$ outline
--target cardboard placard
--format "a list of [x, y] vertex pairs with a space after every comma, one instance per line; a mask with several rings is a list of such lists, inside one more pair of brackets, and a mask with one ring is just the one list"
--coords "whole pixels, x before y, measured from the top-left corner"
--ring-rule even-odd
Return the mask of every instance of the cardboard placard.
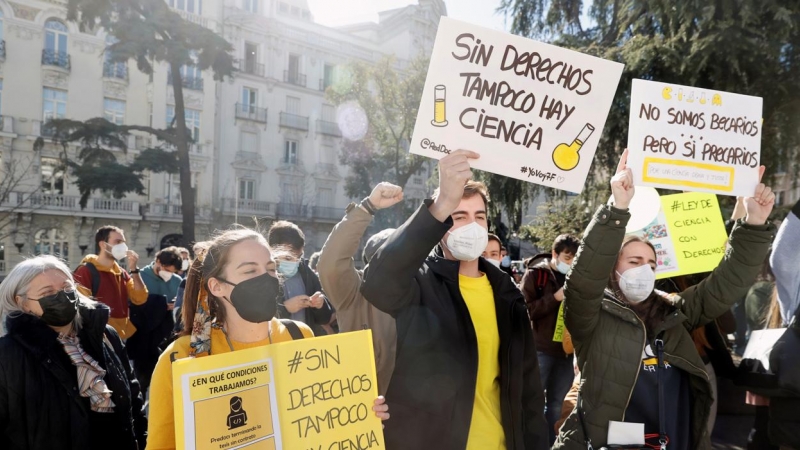
[[661, 210], [656, 218], [647, 226], [642, 229], [628, 233], [640, 236], [650, 241], [656, 249], [657, 263], [656, 278], [659, 279], [682, 275], [709, 272], [717, 267], [725, 253], [726, 234], [716, 195], [701, 193], [684, 193], [661, 197]]
[[733, 196], [752, 196], [758, 183], [762, 122], [762, 98], [643, 80], [633, 80], [631, 98], [628, 143], [629, 154], [628, 164], [633, 170], [634, 184], [678, 190], [704, 192]]
[[372, 409], [374, 401], [378, 395], [371, 330], [298, 340], [200, 358], [187, 358], [173, 362], [173, 382], [177, 449], [293, 449], [384, 448], [382, 426]]
[[510, 177], [577, 193], [583, 189], [623, 68], [622, 64], [443, 17], [440, 22], [410, 148], [413, 153], [438, 159], [457, 149], [469, 149], [481, 154], [480, 159], [472, 162], [472, 167]]

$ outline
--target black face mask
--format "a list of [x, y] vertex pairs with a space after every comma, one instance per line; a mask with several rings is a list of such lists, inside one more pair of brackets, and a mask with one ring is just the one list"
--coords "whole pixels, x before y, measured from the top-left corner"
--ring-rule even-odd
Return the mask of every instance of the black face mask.
[[281, 291], [278, 279], [267, 272], [261, 275], [235, 284], [221, 278], [219, 280], [234, 286], [229, 302], [233, 305], [240, 317], [249, 322], [254, 323], [261, 323], [271, 320], [275, 316], [277, 309], [277, 300]]
[[62, 290], [52, 295], [33, 300], [39, 303], [43, 312], [41, 318], [44, 322], [51, 326], [60, 327], [70, 324], [74, 319], [78, 310], [78, 300], [75, 291], [66, 291]]

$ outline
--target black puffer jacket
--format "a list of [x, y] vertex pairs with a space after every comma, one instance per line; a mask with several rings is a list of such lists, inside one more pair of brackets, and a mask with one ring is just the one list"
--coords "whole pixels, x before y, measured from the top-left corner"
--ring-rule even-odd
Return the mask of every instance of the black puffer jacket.
[[[80, 396], [77, 380], [77, 371], [57, 338], [57, 333], [36, 317], [26, 314], [6, 319], [7, 335], [0, 337], [0, 447], [4, 450], [75, 450], [108, 449], [129, 450], [144, 449], [146, 426], [138, 383], [134, 377], [124, 348], [114, 329], [107, 325], [109, 314], [108, 306], [98, 304], [94, 310], [81, 305], [82, 328], [78, 335], [83, 349], [107, 371], [104, 381], [113, 393], [114, 413], [96, 413], [91, 411], [89, 398]], [[111, 345], [104, 343], [104, 334]]]

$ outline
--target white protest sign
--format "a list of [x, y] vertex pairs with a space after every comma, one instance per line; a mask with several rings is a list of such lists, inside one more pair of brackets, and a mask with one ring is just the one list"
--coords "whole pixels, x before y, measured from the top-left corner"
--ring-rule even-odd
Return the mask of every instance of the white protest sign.
[[762, 98], [643, 80], [633, 80], [631, 98], [628, 144], [629, 151], [628, 164], [633, 170], [635, 184], [669, 189], [712, 193], [734, 196], [752, 196], [758, 181], [762, 120]]
[[454, 150], [463, 148], [478, 152], [482, 156], [471, 164], [473, 168], [576, 193], [581, 191], [592, 162], [623, 68], [622, 64], [443, 17], [440, 22], [410, 148], [412, 153], [439, 159]]

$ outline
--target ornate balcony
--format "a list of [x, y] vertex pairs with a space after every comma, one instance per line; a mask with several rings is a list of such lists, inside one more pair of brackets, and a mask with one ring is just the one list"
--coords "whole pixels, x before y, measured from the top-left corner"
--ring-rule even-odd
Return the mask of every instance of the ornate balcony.
[[268, 110], [265, 108], [260, 108], [253, 105], [244, 104], [240, 103], [236, 103], [235, 118], [240, 119], [248, 120], [261, 123], [267, 123], [267, 114]]
[[309, 130], [309, 117], [301, 116], [284, 112], [280, 112], [280, 127], [290, 128], [307, 131]]
[[103, 76], [106, 78], [111, 78], [128, 81], [128, 68], [126, 63], [115, 62], [111, 62], [105, 61], [103, 68]]
[[242, 66], [242, 71], [245, 73], [261, 77], [265, 77], [265, 64], [260, 64], [254, 61], [250, 60], [244, 60]]
[[66, 70], [71, 70], [71, 59], [69, 53], [48, 49], [42, 49], [42, 57], [41, 61], [43, 65], [60, 67]]
[[317, 133], [331, 136], [340, 137], [342, 136], [338, 123], [321, 120], [316, 120], [316, 129]]
[[299, 86], [306, 87], [307, 85], [307, 78], [305, 74], [301, 74], [293, 71], [285, 70], [284, 75], [283, 81], [287, 83]]

